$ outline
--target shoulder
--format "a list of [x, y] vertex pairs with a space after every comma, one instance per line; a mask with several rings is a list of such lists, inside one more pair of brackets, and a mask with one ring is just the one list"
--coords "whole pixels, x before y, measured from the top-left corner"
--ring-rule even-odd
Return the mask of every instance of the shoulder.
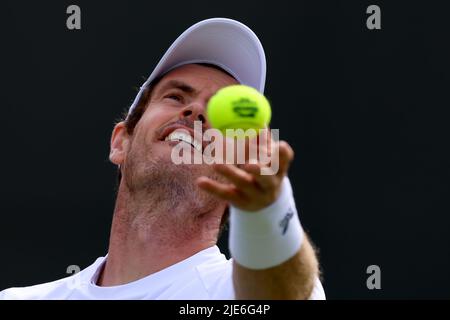
[[199, 277], [204, 287], [207, 292], [210, 299], [231, 300], [235, 298], [233, 285], [232, 278], [232, 260], [227, 260], [224, 255], [223, 258], [216, 261], [199, 265], [196, 269]]
[[74, 291], [79, 288], [86, 282], [90, 281], [96, 269], [96, 266], [102, 262], [104, 258], [102, 257], [96, 260], [95, 263], [76, 274], [65, 278], [54, 281], [36, 285], [24, 287], [15, 287], [6, 289], [0, 292], [0, 300], [61, 300], [70, 298]]
[[[233, 259], [227, 259], [220, 251], [217, 247], [208, 250], [208, 259], [203, 260], [202, 263], [197, 264], [195, 268], [198, 278], [202, 284], [201, 285], [209, 299], [218, 300], [235, 300], [235, 295], [233, 281]], [[316, 276], [314, 288], [308, 300], [325, 300], [326, 298], [324, 290], [320, 279]]]
[[320, 282], [319, 278], [316, 278], [314, 287], [310, 297], [308, 300], [326, 300], [326, 298], [324, 290], [321, 281]]
[[[218, 300], [235, 300], [235, 294], [232, 275], [233, 263], [232, 259], [228, 260], [225, 258], [214, 263], [202, 264], [197, 267], [198, 274], [209, 297], [209, 299]], [[325, 293], [321, 282], [319, 278], [316, 278], [313, 290], [308, 300], [326, 300]]]
[[52, 296], [55, 296], [55, 300], [57, 296], [62, 297], [59, 299], [64, 299], [64, 293], [68, 293], [70, 290], [70, 285], [72, 277], [62, 279], [55, 281], [32, 286], [22, 287], [16, 287], [10, 288], [0, 292], [0, 299], [9, 300], [27, 300], [48, 299], [52, 299]]

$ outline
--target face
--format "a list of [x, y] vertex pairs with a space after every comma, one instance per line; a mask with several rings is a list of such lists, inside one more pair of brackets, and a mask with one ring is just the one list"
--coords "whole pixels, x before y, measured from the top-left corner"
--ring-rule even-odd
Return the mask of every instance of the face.
[[[189, 131], [193, 137], [194, 121], [203, 121], [203, 131], [210, 127], [206, 119], [205, 109], [209, 100], [220, 88], [237, 83], [235, 79], [220, 70], [205, 66], [190, 64], [178, 68], [166, 74], [154, 88], [146, 110], [134, 129], [133, 135], [128, 138], [123, 131], [119, 140], [123, 140], [123, 152], [118, 154], [114, 162], [122, 165], [125, 182], [131, 191], [143, 190], [156, 187], [163, 189], [168, 193], [176, 190], [176, 199], [182, 198], [183, 193], [194, 195], [200, 198], [207, 197], [196, 188], [195, 181], [197, 177], [204, 175], [215, 178], [212, 169], [207, 164], [178, 165], [174, 164], [171, 159], [172, 148], [177, 144], [182, 142], [165, 140], [175, 129], [183, 129]], [[201, 152], [192, 147], [191, 153]]]

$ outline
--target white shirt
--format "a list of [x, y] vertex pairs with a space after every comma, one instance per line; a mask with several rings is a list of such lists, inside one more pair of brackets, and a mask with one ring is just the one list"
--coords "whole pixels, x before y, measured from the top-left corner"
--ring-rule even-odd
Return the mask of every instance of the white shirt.
[[[106, 257], [100, 257], [91, 265], [75, 275], [52, 282], [21, 288], [10, 288], [0, 292], [0, 299], [42, 299], [49, 300], [76, 299], [80, 300], [91, 299], [97, 299], [108, 300], [112, 299], [129, 300], [155, 300], [159, 299], [166, 300], [202, 300], [206, 299], [219, 300], [230, 300], [235, 299], [232, 277], [232, 259], [227, 260], [216, 245], [201, 251], [184, 260], [155, 273], [133, 282], [118, 286], [102, 287], [96, 285], [98, 277], [106, 261]], [[325, 299], [324, 289], [317, 278], [315, 287], [310, 298], [312, 300], [320, 300]]]

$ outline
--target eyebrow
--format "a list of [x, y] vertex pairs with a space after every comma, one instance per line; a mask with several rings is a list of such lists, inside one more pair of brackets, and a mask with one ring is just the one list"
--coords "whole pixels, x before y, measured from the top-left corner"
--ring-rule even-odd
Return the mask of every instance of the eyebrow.
[[175, 88], [180, 90], [186, 93], [191, 94], [193, 94], [197, 91], [193, 87], [189, 85], [184, 82], [177, 80], [171, 80], [166, 83], [162, 85], [162, 86], [158, 91], [158, 93], [164, 92], [169, 89]]

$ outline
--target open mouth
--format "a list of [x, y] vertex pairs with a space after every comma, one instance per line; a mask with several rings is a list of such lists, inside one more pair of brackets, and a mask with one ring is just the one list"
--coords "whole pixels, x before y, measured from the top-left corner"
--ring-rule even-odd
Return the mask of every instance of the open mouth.
[[202, 147], [201, 143], [193, 139], [193, 137], [185, 132], [175, 130], [167, 136], [164, 140], [165, 141], [175, 141], [184, 142], [190, 144], [192, 147], [200, 152], [202, 152]]

